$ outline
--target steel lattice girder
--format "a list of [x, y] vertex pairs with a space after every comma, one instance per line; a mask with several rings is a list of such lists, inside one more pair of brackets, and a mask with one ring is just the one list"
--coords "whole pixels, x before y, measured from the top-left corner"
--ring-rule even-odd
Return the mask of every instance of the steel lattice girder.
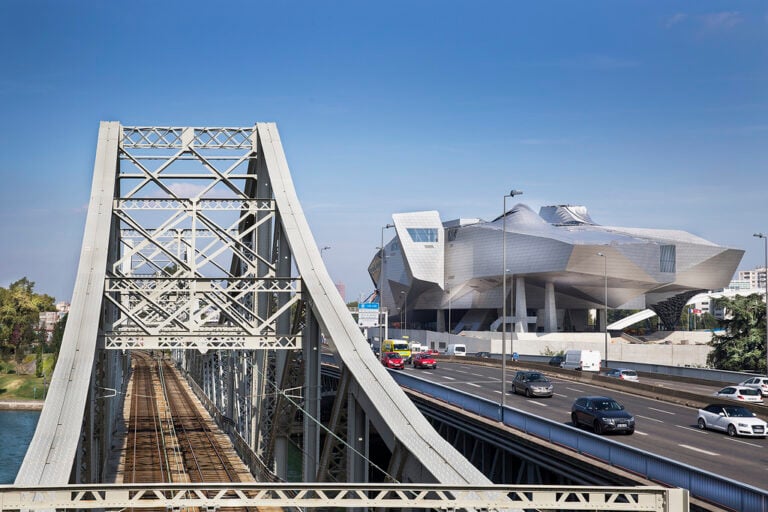
[[356, 508], [397, 509], [474, 510], [508, 510], [514, 508], [544, 510], [584, 510], [682, 512], [688, 510], [688, 490], [657, 487], [624, 487], [608, 488], [586, 487], [492, 486], [463, 486], [396, 484], [386, 485], [347, 484], [341, 485], [313, 483], [309, 484], [149, 484], [86, 486], [14, 489], [0, 487], [0, 503], [2, 510], [44, 510], [99, 509], [114, 510], [126, 508], [138, 509], [163, 507], [176, 509], [238, 507], [299, 507], [303, 509]]
[[[258, 137], [257, 128], [122, 127], [119, 143], [116, 197], [112, 204], [114, 246], [105, 282], [104, 299], [118, 312], [113, 322], [105, 326], [104, 336], [106, 349], [144, 348], [167, 349], [300, 349], [300, 332], [279, 332], [279, 326], [291, 324], [283, 320], [301, 299], [301, 278], [278, 274], [281, 267], [275, 258], [291, 256], [283, 249], [277, 251], [279, 224], [275, 202], [272, 197], [255, 197], [256, 190], [270, 190], [267, 173], [259, 171]], [[261, 179], [263, 187], [253, 186]]]

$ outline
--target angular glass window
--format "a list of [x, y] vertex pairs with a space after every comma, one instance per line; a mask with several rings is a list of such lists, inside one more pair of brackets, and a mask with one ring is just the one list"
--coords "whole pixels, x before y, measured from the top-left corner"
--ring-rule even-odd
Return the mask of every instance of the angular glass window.
[[668, 273], [672, 273], [676, 272], [676, 246], [672, 245], [661, 245], [660, 248], [660, 272]]
[[407, 228], [407, 231], [413, 242], [438, 242], [438, 230], [435, 228]]

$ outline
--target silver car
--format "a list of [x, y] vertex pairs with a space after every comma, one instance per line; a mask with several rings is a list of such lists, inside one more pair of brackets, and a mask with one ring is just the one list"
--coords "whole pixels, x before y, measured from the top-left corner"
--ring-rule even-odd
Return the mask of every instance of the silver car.
[[728, 386], [714, 393], [713, 396], [720, 398], [727, 398], [744, 402], [763, 403], [763, 400], [761, 392], [755, 388], [739, 386]]
[[738, 384], [738, 386], [749, 387], [757, 389], [761, 392], [762, 396], [768, 396], [768, 377], [753, 377], [742, 382]]
[[546, 376], [539, 372], [531, 371], [518, 371], [515, 376], [512, 383], [512, 390], [514, 394], [521, 393], [530, 398], [533, 397], [552, 397], [553, 393], [553, 384]]
[[703, 408], [698, 410], [698, 415], [697, 424], [700, 429], [712, 429], [726, 432], [730, 436], [738, 436], [765, 437], [768, 432], [768, 424], [744, 407], [739, 405], [721, 404], [711, 404]]
[[609, 371], [606, 376], [634, 382], [637, 382], [639, 379], [637, 374], [635, 370], [630, 369], [626, 368], [617, 368]]

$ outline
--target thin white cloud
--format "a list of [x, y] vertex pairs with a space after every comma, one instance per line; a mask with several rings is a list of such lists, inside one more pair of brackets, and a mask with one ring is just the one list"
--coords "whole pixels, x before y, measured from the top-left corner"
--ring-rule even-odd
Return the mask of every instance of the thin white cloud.
[[687, 19], [688, 15], [684, 13], [675, 13], [665, 19], [664, 24], [667, 29], [668, 29], [682, 22]]
[[730, 30], [744, 21], [743, 17], [739, 11], [723, 11], [725, 12], [711, 13], [700, 16], [705, 29], [712, 31], [719, 31]]

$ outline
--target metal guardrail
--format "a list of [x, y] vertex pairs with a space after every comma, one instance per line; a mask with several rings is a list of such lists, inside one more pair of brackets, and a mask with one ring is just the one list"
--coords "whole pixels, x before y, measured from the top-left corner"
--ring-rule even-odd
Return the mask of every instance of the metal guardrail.
[[393, 378], [402, 386], [454, 405], [469, 412], [497, 421], [549, 442], [569, 448], [615, 467], [630, 471], [643, 477], [669, 486], [687, 489], [693, 497], [724, 507], [743, 512], [764, 512], [768, 510], [768, 491], [698, 469], [682, 463], [628, 446], [558, 422], [539, 417], [521, 410], [509, 407], [502, 408], [498, 403], [416, 377], [403, 372], [391, 371]]
[[[681, 366], [675, 366], [625, 361], [617, 361], [611, 360], [610, 362], [612, 367], [624, 367], [631, 368], [637, 371], [646, 373], [700, 380], [710, 381], [714, 384], [723, 383], [734, 384], [755, 376], [754, 373], [738, 372], [708, 368], [701, 368]], [[528, 355], [520, 355], [520, 361], [527, 361], [539, 363], [547, 363], [551, 358], [551, 356]]]
[[507, 511], [512, 508], [546, 510], [592, 510], [678, 512], [688, 510], [688, 494], [685, 490], [651, 487], [501, 486], [455, 486], [436, 484], [329, 484], [319, 483], [297, 484], [113, 484], [23, 488], [0, 486], [0, 511], [100, 509], [112, 510], [156, 508], [163, 507], [169, 510], [212, 510], [225, 507], [300, 507], [304, 509], [397, 509], [466, 510]]

